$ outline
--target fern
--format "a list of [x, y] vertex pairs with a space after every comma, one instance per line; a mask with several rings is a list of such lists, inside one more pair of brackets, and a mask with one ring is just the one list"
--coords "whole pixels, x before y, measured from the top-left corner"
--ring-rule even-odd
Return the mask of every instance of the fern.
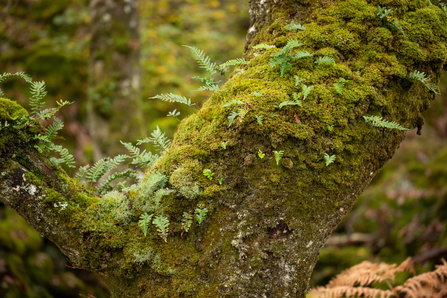
[[162, 215], [158, 215], [152, 222], [157, 228], [158, 233], [159, 231], [159, 235], [166, 243], [167, 241], [167, 235], [169, 231], [169, 220], [166, 216]]
[[72, 104], [72, 102], [64, 101], [60, 100], [59, 102], [55, 102], [57, 103], [58, 107], [54, 108], [45, 109], [37, 112], [36, 117], [36, 118], [41, 119], [47, 121], [50, 119], [64, 106]]
[[255, 115], [256, 120], [258, 124], [262, 125], [263, 117], [264, 116], [259, 116]]
[[226, 62], [220, 65], [220, 67], [234, 66], [237, 65], [244, 64], [248, 64], [248, 63], [245, 59], [241, 58], [235, 58], [237, 59], [233, 59]]
[[207, 72], [211, 75], [215, 74], [217, 73], [216, 69], [217, 65], [216, 63], [212, 63], [209, 57], [207, 57], [203, 51], [195, 47], [191, 46], [183, 45], [186, 47], [188, 47], [191, 51], [193, 58], [196, 60], [200, 67], [206, 69]]
[[304, 84], [302, 84], [302, 88], [303, 90], [302, 92], [303, 98], [304, 101], [313, 89], [315, 87], [313, 86], [308, 86]]
[[182, 218], [181, 229], [182, 227], [182, 232], [181, 237], [183, 234], [183, 232], [188, 232], [192, 224], [193, 220], [192, 216], [189, 213], [185, 212], [184, 211]]
[[264, 95], [262, 93], [258, 91], [255, 91], [251, 94], [249, 94], [253, 96], [260, 97]]
[[141, 215], [138, 224], [143, 232], [145, 237], [146, 237], [148, 228], [149, 225], [153, 216], [153, 214], [149, 214], [145, 213]]
[[337, 93], [342, 94], [342, 91], [345, 83], [350, 81], [340, 77], [338, 81], [339, 82], [334, 83], [333, 85]]
[[105, 158], [100, 160], [95, 163], [93, 167], [89, 168], [86, 174], [86, 178], [87, 178], [89, 182], [96, 183], [103, 177], [105, 173], [115, 168], [122, 162], [127, 158], [130, 157], [127, 155], [119, 155], [114, 158]]
[[60, 158], [50, 158], [50, 161], [57, 166], [58, 166], [63, 163], [67, 165], [70, 168], [75, 168], [74, 164], [75, 164], [74, 158], [72, 154], [69, 153], [68, 149], [61, 147], [63, 146], [57, 145], [53, 145], [48, 149], [57, 152], [60, 154]]
[[259, 44], [255, 46], [252, 47], [255, 49], [272, 49], [277, 47], [273, 45], [269, 45], [262, 43], [263, 44]]
[[160, 99], [164, 101], [172, 102], [176, 102], [188, 105], [188, 106], [192, 106], [196, 104], [195, 103], [193, 104], [190, 99], [183, 96], [170, 93], [166, 93], [168, 94], [163, 94], [157, 95], [150, 98], [156, 99]]
[[325, 56], [324, 57], [320, 57], [316, 59], [315, 63], [318, 64], [335, 64], [335, 59], [331, 57]]
[[277, 163], [278, 166], [279, 164], [279, 162], [282, 158], [284, 151], [273, 151], [276, 163]]
[[229, 116], [228, 117], [229, 123], [229, 127], [231, 126], [234, 120], [239, 114], [238, 112], [233, 112], [235, 111], [231, 112]]
[[301, 24], [292, 23], [290, 24], [285, 26], [285, 29], [290, 30], [288, 31], [293, 30], [305, 30], [307, 27], [301, 25]]
[[329, 156], [326, 152], [324, 155], [324, 158], [326, 162], [326, 166], [327, 166], [335, 161], [336, 157], [336, 155]]
[[54, 117], [54, 121], [50, 126], [46, 128], [46, 137], [50, 140], [54, 139], [56, 137], [57, 133], [57, 131], [61, 130], [64, 126], [63, 122], [58, 118], [56, 117]]
[[296, 101], [287, 101], [281, 102], [279, 106], [277, 106], [281, 109], [283, 106], [292, 105], [297, 105], [301, 107], [302, 107], [302, 104], [300, 100]]
[[174, 109], [173, 111], [168, 112], [167, 117], [171, 117], [171, 116], [175, 118], [179, 123], [180, 121], [180, 119], [178, 117], [180, 114], [181, 113], [176, 111], [178, 110]]
[[[0, 83], [1, 83], [8, 79], [15, 77], [19, 77], [23, 79], [28, 83], [32, 83], [32, 78], [27, 75], [23, 72], [17, 72], [13, 74], [5, 72], [4, 73], [0, 75]], [[4, 97], [4, 93], [2, 89], [0, 89], [0, 97]]]
[[384, 120], [383, 121], [383, 117], [379, 116], [363, 116], [365, 122], [373, 126], [377, 127], [394, 129], [403, 130], [410, 130], [401, 126], [397, 123]]
[[150, 138], [154, 144], [157, 149], [162, 153], [160, 154], [164, 154], [170, 146], [171, 145], [171, 141], [166, 137], [164, 133], [163, 134], [157, 125], [157, 129], [151, 133], [152, 138]]
[[127, 170], [127, 171], [116, 173], [108, 177], [105, 181], [101, 183], [100, 187], [97, 187], [98, 193], [104, 195], [104, 194], [113, 190], [113, 187], [109, 184], [112, 182], [116, 180], [122, 178], [138, 180], [138, 173], [135, 171], [131, 170]]
[[[302, 45], [304, 44], [300, 43], [296, 40], [289, 40], [288, 42], [279, 52], [271, 54], [271, 58], [269, 62], [272, 68], [278, 66], [280, 66], [280, 73], [282, 77], [286, 72], [292, 68], [292, 66], [290, 62], [289, 61], [295, 58], [295, 56], [289, 55], [289, 51], [294, 48]], [[305, 52], [301, 52], [299, 53], [303, 53]]]
[[386, 7], [380, 7], [379, 5], [378, 10], [376, 14], [380, 19], [384, 19], [389, 16], [388, 15], [392, 13], [394, 11], [391, 9], [386, 9]]
[[426, 77], [426, 75], [424, 72], [420, 72], [417, 70], [416, 69], [413, 73], [409, 74], [409, 78], [420, 82], [425, 85], [428, 89], [436, 94], [440, 94], [438, 91], [437, 87], [434, 85], [429, 83], [429, 82], [431, 79], [430, 77]]
[[301, 51], [299, 52], [292, 57], [295, 59], [297, 59], [307, 57], [311, 57], [315, 55], [314, 53], [310, 53], [307, 51]]
[[196, 215], [196, 219], [199, 225], [200, 224], [201, 224], [204, 220], [208, 211], [207, 208], [199, 209], [201, 208], [196, 208], [195, 211]]
[[247, 102], [243, 102], [239, 100], [235, 99], [231, 101], [226, 103], [226, 104], [223, 105], [223, 107], [225, 107], [233, 105], [243, 105], [247, 104]]
[[37, 116], [38, 113], [42, 108], [44, 104], [45, 103], [41, 100], [46, 96], [47, 93], [45, 89], [45, 83], [46, 82], [43, 81], [39, 82], [33, 82], [31, 83], [30, 92], [32, 96], [30, 99], [31, 113]]
[[120, 141], [125, 147], [128, 151], [132, 153], [131, 157], [134, 159], [130, 163], [138, 166], [144, 169], [150, 167], [159, 159], [159, 155], [155, 154], [152, 154], [152, 152], [146, 152], [146, 150], [140, 153], [140, 149], [134, 146], [130, 143], [125, 143], [121, 141]]
[[296, 40], [289, 40], [287, 44], [277, 53], [272, 54], [273, 57], [285, 55], [287, 55], [290, 50], [296, 47], [298, 47], [304, 45]]
[[295, 86], [299, 86], [297, 85], [303, 81], [305, 80], [301, 78], [299, 78], [299, 77], [295, 75], [294, 77], [295, 79]]

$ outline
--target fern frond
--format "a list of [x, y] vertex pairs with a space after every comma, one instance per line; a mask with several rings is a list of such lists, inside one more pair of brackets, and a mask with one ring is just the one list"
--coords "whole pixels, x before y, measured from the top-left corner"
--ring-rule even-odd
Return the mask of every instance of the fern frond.
[[239, 114], [238, 112], [233, 112], [235, 111], [231, 112], [229, 116], [228, 117], [229, 123], [229, 127], [231, 126], [234, 120]]
[[373, 126], [377, 127], [394, 129], [403, 130], [410, 130], [401, 126], [397, 123], [384, 120], [383, 121], [383, 117], [379, 116], [363, 116], [365, 122]]
[[122, 162], [127, 158], [130, 156], [126, 155], [119, 155], [114, 158], [105, 158], [98, 161], [94, 164], [94, 166], [88, 169], [86, 176], [89, 181], [89, 182], [96, 183], [103, 177], [105, 173], [115, 168]]
[[122, 178], [138, 180], [138, 173], [135, 171], [131, 170], [127, 170], [122, 172], [116, 173], [110, 176], [103, 182], [101, 184], [98, 188], [97, 186], [98, 193], [104, 195], [104, 194], [113, 190], [113, 187], [109, 184], [112, 182], [116, 180]]
[[[28, 83], [31, 83], [33, 79], [23, 72], [17, 72], [13, 74], [5, 72], [2, 74], [0, 74], [0, 83], [1, 83], [6, 80], [13, 77], [19, 77], [23, 79]], [[4, 93], [1, 88], [0, 91], [0, 97], [4, 97]]]
[[171, 142], [159, 128], [157, 125], [157, 129], [152, 132], [151, 134], [151, 138], [149, 138], [154, 144], [161, 154], [164, 154], [170, 146], [171, 144]]
[[190, 99], [183, 96], [170, 93], [166, 93], [168, 94], [163, 94], [157, 95], [150, 98], [159, 99], [160, 99], [164, 101], [172, 102], [176, 102], [188, 105], [188, 106], [192, 106], [196, 104], [195, 103], [193, 104]]
[[63, 122], [58, 118], [56, 117], [54, 117], [54, 121], [51, 125], [46, 128], [46, 135], [50, 141], [51, 140], [54, 139], [57, 134], [57, 132], [63, 128], [64, 126]]
[[315, 63], [318, 64], [335, 64], [335, 59], [331, 57], [325, 56], [324, 57], [320, 57], [316, 59]]
[[303, 81], [305, 80], [301, 78], [299, 78], [299, 77], [295, 75], [294, 77], [295, 79], [295, 86], [299, 86], [297, 85]]
[[409, 74], [409, 78], [420, 82], [425, 85], [428, 89], [436, 94], [440, 94], [438, 90], [437, 86], [434, 85], [429, 83], [430, 79], [431, 79], [430, 77], [426, 77], [426, 75], [424, 72], [420, 72], [417, 70], [413, 71], [415, 72]]
[[297, 59], [307, 57], [311, 57], [315, 55], [314, 53], [310, 53], [307, 51], [301, 51], [299, 52], [292, 57], [295, 59]]
[[306, 27], [300, 24], [292, 23], [290, 24], [285, 26], [284, 28], [290, 31], [291, 30], [304, 30], [308, 27]]
[[336, 155], [333, 155], [329, 156], [326, 152], [324, 155], [324, 158], [326, 162], [326, 166], [327, 166], [335, 161], [336, 157]]
[[298, 47], [304, 45], [296, 40], [289, 40], [287, 44], [277, 53], [272, 54], [273, 57], [282, 55], [286, 55], [290, 50], [296, 47]]
[[297, 105], [301, 107], [302, 107], [302, 105], [301, 101], [297, 100], [299, 101], [284, 101], [280, 103], [278, 107], [281, 109], [283, 107], [289, 105]]
[[305, 100], [312, 90], [313, 90], [314, 86], [308, 86], [304, 84], [302, 84], [302, 88], [303, 90], [302, 92], [303, 96], [303, 100]]
[[259, 116], [255, 115], [255, 117], [257, 121], [258, 124], [262, 125], [263, 123], [263, 116]]
[[392, 10], [394, 9], [386, 9], [386, 7], [380, 7], [379, 5], [378, 10], [376, 14], [380, 19], [384, 19], [385, 18], [394, 11]]
[[138, 224], [143, 232], [145, 237], [146, 237], [148, 228], [149, 225], [153, 216], [153, 214], [149, 214], [145, 213], [141, 215]]
[[47, 121], [50, 119], [64, 106], [72, 104], [72, 102], [64, 101], [60, 100], [62, 101], [56, 102], [58, 106], [59, 107], [53, 108], [45, 109], [37, 112], [36, 117], [36, 118], [41, 119]]
[[203, 78], [198, 76], [194, 76], [193, 79], [197, 79], [201, 81], [201, 82], [206, 85], [201, 87], [196, 91], [202, 91], [206, 90], [215, 91], [219, 91], [219, 86], [216, 84], [220, 83], [220, 81], [214, 82], [214, 79], [212, 78]]
[[259, 44], [255, 46], [252, 47], [255, 49], [272, 49], [277, 47], [273, 45], [269, 45], [262, 43], [260, 44]]
[[32, 96], [30, 99], [31, 114], [37, 115], [38, 113], [42, 108], [44, 104], [45, 103], [41, 100], [46, 96], [47, 93], [45, 89], [45, 82], [43, 81], [40, 82], [36, 81], [38, 82], [33, 82], [31, 83], [30, 92]]
[[248, 61], [244, 60], [246, 59], [240, 58], [235, 58], [237, 59], [232, 59], [220, 65], [220, 67], [233, 66], [243, 64], [248, 64]]
[[130, 143], [127, 143], [120, 141], [131, 154], [131, 156], [133, 159], [130, 164], [134, 164], [142, 168], [146, 168], [151, 166], [158, 160], [159, 156], [159, 155], [155, 154], [155, 155], [150, 152], [146, 152], [146, 150], [140, 153], [140, 149], [134, 146]]
[[60, 145], [52, 145], [49, 149], [56, 152], [60, 154], [60, 158], [50, 158], [50, 161], [57, 166], [58, 166], [63, 163], [64, 163], [70, 168], [75, 168], [74, 164], [75, 164], [74, 158], [72, 154], [69, 153], [68, 149], [64, 148]]
[[169, 220], [166, 216], [162, 215], [158, 215], [152, 222], [157, 228], [157, 232], [158, 231], [161, 238], [166, 242], [167, 242], [167, 235], [169, 231]]
[[90, 165], [85, 165], [87, 166], [79, 167], [79, 168], [77, 173], [75, 177], [81, 182], [87, 179], [87, 174], [90, 167]]
[[247, 104], [247, 102], [243, 102], [239, 100], [235, 99], [231, 101], [226, 103], [226, 104], [223, 105], [223, 107], [227, 107], [233, 105], [243, 105]]
[[283, 155], [284, 151], [273, 151], [276, 163], [278, 164], [276, 165], [279, 165], [279, 161], [280, 161]]
[[217, 73], [217, 71], [215, 70], [218, 65], [216, 63], [212, 63], [209, 57], [207, 57], [203, 51], [195, 47], [191, 46], [184, 45], [184, 46], [189, 48], [191, 51], [193, 58], [196, 60], [200, 67], [206, 69], [209, 74], [212, 75]]
[[340, 77], [338, 81], [339, 82], [334, 83], [333, 85], [337, 93], [342, 94], [342, 91], [345, 83], [350, 81]]

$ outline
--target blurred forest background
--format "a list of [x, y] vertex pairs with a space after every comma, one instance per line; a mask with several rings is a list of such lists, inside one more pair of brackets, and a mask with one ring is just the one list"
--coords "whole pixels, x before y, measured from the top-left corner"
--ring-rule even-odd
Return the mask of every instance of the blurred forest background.
[[[175, 109], [181, 112], [180, 119], [192, 113], [194, 109], [148, 98], [157, 94], [172, 93], [183, 95], [200, 105], [211, 94], [206, 91], [196, 92], [201, 83], [191, 77], [202, 74], [185, 45], [194, 46], [203, 50], [214, 60], [220, 63], [242, 56], [249, 23], [248, 1], [224, 0], [171, 0], [141, 1], [137, 6], [137, 0], [75, 0], [0, 0], [0, 72], [26, 71], [34, 80], [45, 80], [48, 89], [47, 104], [54, 105], [56, 100], [63, 99], [74, 103], [57, 115], [66, 122], [61, 141], [75, 156], [78, 166], [93, 162], [102, 156], [124, 151], [118, 140], [135, 142], [139, 138], [144, 137], [158, 126], [171, 137], [178, 123], [174, 117], [167, 117], [167, 113]], [[326, 284], [330, 278], [347, 268], [366, 260], [377, 262], [400, 263], [408, 256], [414, 257], [419, 273], [432, 270], [447, 252], [447, 77], [444, 75], [440, 86], [442, 91], [425, 115], [426, 123], [419, 137], [415, 130], [409, 131], [407, 137], [393, 158], [376, 177], [349, 214], [336, 230], [321, 253], [312, 278], [312, 286]], [[108, 297], [107, 288], [95, 274], [71, 268], [65, 258], [53, 244], [43, 238], [12, 210], [0, 204], [0, 297]], [[19, 80], [10, 80], [2, 85], [7, 97], [27, 106], [28, 86]], [[108, 12], [106, 2], [116, 4]]]

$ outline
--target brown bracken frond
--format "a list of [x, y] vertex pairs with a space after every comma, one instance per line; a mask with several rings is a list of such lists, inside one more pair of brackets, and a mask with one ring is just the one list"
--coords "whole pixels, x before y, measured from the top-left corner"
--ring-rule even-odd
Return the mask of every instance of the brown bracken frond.
[[[411, 272], [415, 275], [413, 264], [410, 257], [398, 266], [394, 265], [389, 265], [384, 263], [376, 264], [365, 261], [346, 270], [338, 275], [325, 287], [317, 287], [311, 291], [309, 297], [314, 298], [337, 298], [342, 297], [389, 298], [394, 297], [407, 298], [443, 298], [447, 297], [447, 262], [443, 260], [443, 265], [438, 265], [436, 270], [410, 278], [401, 286], [397, 286], [393, 287], [389, 282], [394, 280], [397, 273], [405, 271]], [[390, 290], [382, 290], [365, 287], [381, 281], [385, 281], [389, 284]]]

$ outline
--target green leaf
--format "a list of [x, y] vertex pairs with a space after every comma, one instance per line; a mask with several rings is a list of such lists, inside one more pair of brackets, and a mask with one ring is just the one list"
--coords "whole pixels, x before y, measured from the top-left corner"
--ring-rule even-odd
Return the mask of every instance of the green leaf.
[[258, 155], [262, 160], [265, 156], [265, 153], [263, 153], [259, 148]]
[[164, 101], [172, 102], [176, 102], [185, 104], [189, 106], [191, 106], [195, 105], [195, 103], [193, 104], [189, 98], [183, 97], [183, 96], [170, 93], [165, 94], [155, 95], [154, 97], [150, 97], [150, 98], [163, 100]]
[[238, 112], [231, 112], [231, 113], [228, 117], [229, 123], [229, 127], [231, 126], [234, 120], [239, 114]]
[[326, 162], [326, 166], [327, 166], [335, 161], [336, 157], [336, 155], [329, 156], [326, 152], [324, 155], [324, 158]]
[[306, 28], [306, 27], [301, 25], [301, 24], [292, 23], [290, 24], [285, 26], [285, 29], [290, 30], [288, 31], [293, 30], [305, 30]]
[[190, 46], [184, 45], [184, 46], [189, 48], [191, 51], [193, 58], [196, 60], [200, 67], [206, 69], [209, 74], [212, 75], [217, 73], [216, 69], [217, 65], [216, 63], [212, 63], [209, 57], [207, 57], [203, 51], [197, 48]]
[[316, 59], [315, 63], [318, 64], [335, 64], [335, 59], [331, 57], [325, 56], [324, 57], [320, 57]]
[[295, 79], [295, 86], [299, 86], [297, 85], [306, 79], [302, 79], [295, 75], [294, 77]]
[[204, 220], [208, 211], [207, 208], [199, 209], [201, 208], [196, 208], [195, 211], [196, 215], [196, 219], [199, 225], [200, 224], [201, 224]]
[[303, 96], [303, 100], [305, 100], [312, 90], [313, 90], [314, 86], [307, 86], [304, 84], [302, 84], [302, 86], [303, 92], [302, 90]]
[[410, 130], [401, 126], [397, 123], [384, 120], [383, 117], [379, 116], [363, 116], [365, 122], [373, 126], [378, 127], [394, 129], [403, 130]]
[[299, 101], [285, 101], [279, 104], [281, 105], [277, 106], [281, 109], [283, 106], [292, 105], [297, 105], [301, 107], [302, 107], [301, 101], [297, 100]]
[[284, 151], [273, 151], [275, 158], [275, 162], [276, 160], [277, 165], [279, 165], [279, 162], [282, 158]]
[[141, 215], [138, 224], [143, 232], [145, 237], [146, 237], [149, 224], [150, 223], [153, 216], [153, 214], [149, 214], [145, 213]]
[[258, 124], [262, 125], [263, 117], [264, 116], [259, 116], [255, 115], [256, 119], [258, 123]]
[[237, 59], [233, 59], [226, 62], [220, 65], [220, 67], [232, 66], [237, 65], [244, 64], [248, 64], [248, 63], [245, 59], [241, 58], [235, 58]]
[[167, 241], [167, 235], [169, 231], [169, 220], [166, 216], [162, 215], [158, 215], [152, 222], [157, 228], [158, 233], [159, 231], [159, 235], [166, 243]]
[[259, 44], [255, 46], [252, 47], [255, 49], [272, 49], [277, 47], [273, 45], [269, 45], [262, 43], [263, 44]]

